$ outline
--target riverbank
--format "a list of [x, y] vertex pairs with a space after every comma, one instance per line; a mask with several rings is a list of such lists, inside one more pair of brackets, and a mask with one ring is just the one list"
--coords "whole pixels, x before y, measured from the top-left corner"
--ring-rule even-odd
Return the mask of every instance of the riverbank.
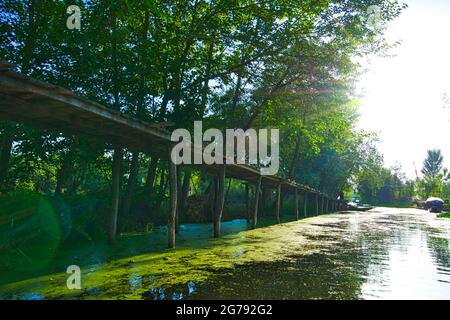
[[437, 215], [438, 217], [443, 218], [449, 218], [450, 220], [450, 212], [445, 212], [447, 213], [442, 213]]

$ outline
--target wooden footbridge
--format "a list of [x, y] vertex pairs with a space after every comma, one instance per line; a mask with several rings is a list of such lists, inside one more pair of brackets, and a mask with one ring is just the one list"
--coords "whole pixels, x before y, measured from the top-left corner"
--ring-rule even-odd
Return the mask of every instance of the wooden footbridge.
[[[66, 89], [33, 79], [14, 71], [14, 66], [4, 62], [0, 62], [0, 118], [5, 119], [59, 132], [97, 138], [110, 143], [116, 147], [125, 147], [131, 150], [145, 153], [151, 156], [156, 156], [169, 162], [170, 208], [168, 215], [168, 238], [169, 247], [175, 247], [175, 230], [176, 226], [178, 182], [177, 173], [178, 168], [170, 159], [170, 153], [176, 142], [171, 141], [171, 133], [164, 129], [164, 124], [156, 123], [152, 124], [132, 118], [124, 114], [78, 96]], [[214, 177], [217, 184], [214, 209], [214, 236], [219, 237], [221, 220], [224, 205], [225, 185], [226, 177], [242, 180], [255, 185], [255, 194], [251, 218], [251, 224], [254, 229], [257, 225], [258, 207], [261, 187], [277, 189], [276, 213], [277, 221], [280, 222], [281, 192], [287, 192], [295, 195], [295, 214], [299, 219], [299, 194], [303, 194], [305, 198], [302, 215], [306, 216], [308, 203], [313, 209], [315, 214], [325, 213], [339, 210], [341, 205], [338, 200], [317, 190], [277, 176], [261, 175], [259, 169], [253, 166], [238, 164], [224, 164], [220, 165], [193, 165], [194, 168], [208, 172]], [[109, 236], [110, 240], [115, 240], [118, 209], [118, 202], [113, 200], [113, 208], [110, 218], [110, 229]], [[120, 170], [113, 166], [113, 178], [112, 199], [119, 199]], [[192, 151], [195, 145], [191, 144]]]

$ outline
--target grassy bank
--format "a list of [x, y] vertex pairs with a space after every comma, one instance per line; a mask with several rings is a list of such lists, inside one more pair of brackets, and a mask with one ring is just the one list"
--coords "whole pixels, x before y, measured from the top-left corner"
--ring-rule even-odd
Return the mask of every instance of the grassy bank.
[[414, 208], [415, 206], [415, 204], [410, 202], [377, 202], [373, 204], [379, 207], [398, 208]]
[[447, 213], [442, 213], [436, 216], [443, 218], [450, 218], [450, 212], [445, 212]]

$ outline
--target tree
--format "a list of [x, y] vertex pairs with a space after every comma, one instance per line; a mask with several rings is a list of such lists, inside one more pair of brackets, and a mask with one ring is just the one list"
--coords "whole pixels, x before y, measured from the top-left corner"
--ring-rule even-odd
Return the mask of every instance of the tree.
[[419, 188], [420, 192], [423, 197], [436, 196], [441, 195], [445, 187], [445, 183], [448, 178], [447, 170], [443, 166], [443, 162], [444, 160], [441, 151], [437, 149], [433, 150], [428, 150], [426, 160], [425, 158], [422, 171], [423, 175], [423, 179], [420, 180], [419, 184]]
[[441, 151], [441, 150], [436, 149], [434, 150], [428, 150], [427, 153], [427, 157], [424, 161], [422, 172], [424, 175], [426, 179], [435, 179], [442, 170], [443, 168], [443, 157]]
[[[371, 166], [378, 156], [372, 145], [369, 133], [358, 131], [354, 127], [357, 117], [357, 101], [352, 98], [353, 84], [359, 69], [353, 58], [357, 55], [382, 53], [388, 46], [382, 34], [371, 29], [365, 17], [368, 5], [380, 5], [383, 20], [391, 20], [399, 15], [403, 6], [392, 0], [360, 0], [304, 1], [282, 0], [253, 1], [217, 0], [213, 1], [199, 0], [126, 1], [82, 0], [78, 2], [82, 12], [81, 30], [68, 30], [62, 22], [67, 2], [52, 0], [5, 0], [0, 3], [0, 58], [18, 65], [19, 72], [70, 89], [79, 95], [148, 122], [170, 121], [175, 123], [174, 127], [192, 129], [193, 120], [203, 120], [205, 128], [282, 128], [280, 175], [315, 187], [333, 195], [345, 188], [363, 169]], [[4, 192], [25, 188], [38, 193], [55, 193], [76, 208], [75, 198], [82, 197], [99, 200], [98, 214], [111, 212], [111, 201], [102, 199], [101, 194], [110, 196], [112, 166], [115, 162], [115, 185], [123, 204], [119, 222], [124, 224], [140, 215], [144, 225], [151, 222], [162, 223], [167, 202], [167, 164], [157, 158], [131, 152], [120, 147], [89, 139], [29, 128], [12, 123], [0, 123], [0, 180], [5, 176], [10, 183], [0, 185]], [[187, 194], [191, 173], [183, 174], [183, 194]], [[207, 186], [211, 178], [202, 178]]]

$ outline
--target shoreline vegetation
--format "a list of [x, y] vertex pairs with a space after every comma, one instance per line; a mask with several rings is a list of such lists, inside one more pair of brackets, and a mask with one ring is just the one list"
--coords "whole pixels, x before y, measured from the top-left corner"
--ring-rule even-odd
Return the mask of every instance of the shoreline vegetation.
[[450, 212], [445, 212], [447, 213], [441, 213], [437, 215], [437, 217], [442, 218], [449, 218], [450, 220]]

